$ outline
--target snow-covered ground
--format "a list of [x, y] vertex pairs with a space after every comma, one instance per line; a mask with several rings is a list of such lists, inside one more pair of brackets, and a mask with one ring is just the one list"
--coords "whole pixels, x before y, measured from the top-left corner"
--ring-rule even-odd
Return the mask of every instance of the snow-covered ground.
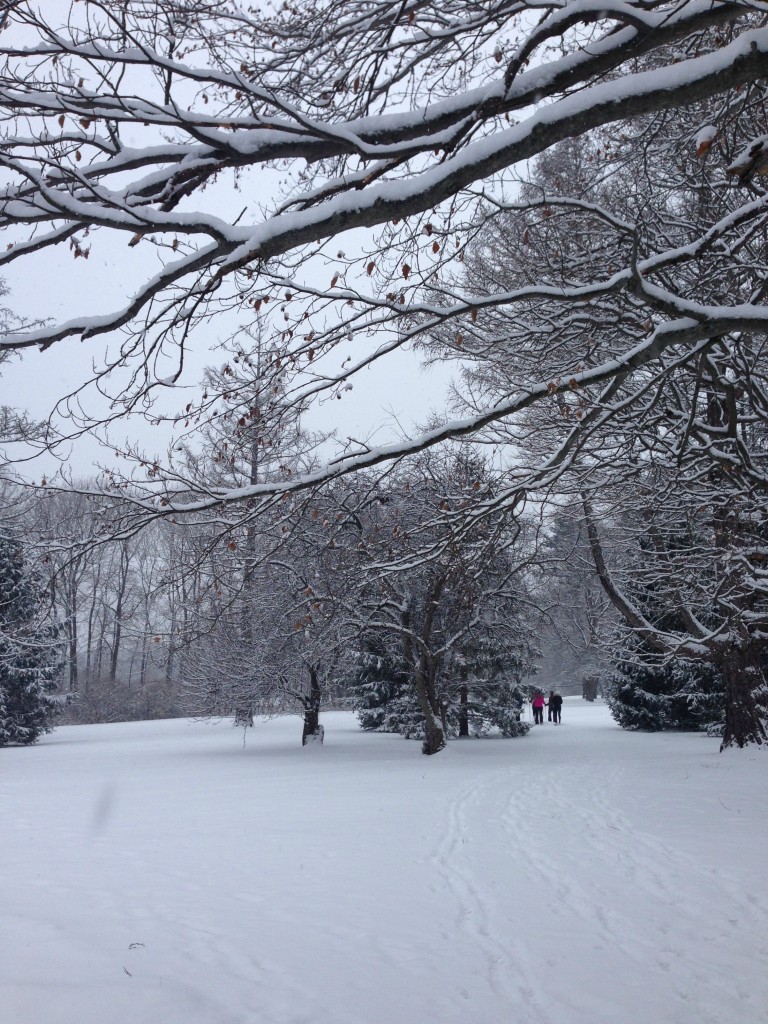
[[246, 738], [225, 723], [162, 722], [61, 728], [34, 748], [0, 750], [0, 1024], [585, 1024], [764, 1024], [768, 1019], [768, 939], [766, 755], [762, 751], [718, 754], [716, 741], [699, 735], [631, 734], [616, 729], [604, 708], [568, 698], [560, 728], [545, 723], [523, 740], [462, 740], [432, 759], [420, 756], [418, 744], [392, 736], [363, 734], [346, 713], [327, 714], [325, 748], [301, 748], [298, 719], [260, 723]]

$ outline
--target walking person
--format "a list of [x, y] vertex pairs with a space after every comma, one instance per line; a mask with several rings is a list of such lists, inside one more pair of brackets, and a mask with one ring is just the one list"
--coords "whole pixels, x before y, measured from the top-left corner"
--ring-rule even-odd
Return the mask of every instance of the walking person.
[[543, 724], [543, 710], [546, 705], [546, 702], [543, 693], [540, 691], [536, 691], [532, 700], [532, 705], [534, 717], [534, 724]]
[[548, 721], [553, 721], [553, 714], [552, 701], [555, 694], [555, 690], [550, 690], [549, 697], [547, 704], [548, 712]]
[[555, 724], [561, 724], [561, 714], [563, 699], [559, 692], [553, 691], [549, 699], [549, 708], [551, 719]]

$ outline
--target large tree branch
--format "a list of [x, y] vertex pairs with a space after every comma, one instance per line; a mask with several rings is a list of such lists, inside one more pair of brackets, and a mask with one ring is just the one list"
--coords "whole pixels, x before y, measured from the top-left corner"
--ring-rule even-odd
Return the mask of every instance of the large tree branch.
[[[217, 279], [240, 268], [281, 256], [302, 246], [355, 227], [371, 228], [423, 212], [448, 200], [468, 186], [533, 157], [567, 137], [635, 115], [676, 107], [754, 80], [766, 73], [768, 30], [748, 30], [728, 46], [707, 55], [670, 66], [663, 72], [639, 72], [611, 82], [593, 84], [576, 94], [544, 106], [517, 125], [478, 140], [438, 164], [405, 177], [338, 194], [321, 205], [277, 215], [258, 225], [229, 225], [204, 213], [178, 214], [168, 209], [168, 199], [183, 183], [170, 181], [177, 173], [175, 167], [160, 169], [118, 192], [102, 191], [95, 181], [71, 170], [60, 180], [49, 172], [44, 180], [14, 155], [12, 144], [4, 150], [0, 163], [26, 180], [23, 185], [6, 188], [0, 196], [0, 225], [10, 226], [32, 222], [69, 220], [83, 226], [93, 224], [132, 234], [153, 232], [190, 237], [199, 232], [213, 239], [207, 254], [208, 263]], [[106, 316], [96, 331], [92, 323], [69, 327], [62, 335], [53, 329], [46, 338], [10, 336], [3, 340], [7, 348], [51, 342], [67, 334], [108, 332], [127, 322], [122, 311], [111, 320]], [[190, 267], [187, 259], [169, 263], [163, 273], [164, 283], [180, 282]], [[241, 163], [257, 164], [263, 157], [249, 145], [245, 145]], [[211, 151], [198, 151], [188, 148], [186, 159], [211, 160]], [[158, 209], [149, 209], [146, 199], [153, 194], [160, 199]], [[212, 172], [209, 165], [200, 171], [203, 182]], [[162, 164], [167, 156], [162, 146], [156, 157]], [[4, 258], [11, 261], [19, 256], [10, 249]], [[140, 292], [132, 308], [143, 303]], [[101, 178], [109, 167], [108, 160], [100, 173]], [[117, 167], [123, 171], [125, 164], [120, 158]], [[236, 131], [228, 146], [236, 145]]]
[[664, 655], [708, 661], [711, 657], [710, 649], [706, 642], [708, 637], [696, 635], [692, 637], [677, 636], [654, 626], [616, 583], [609, 570], [600, 540], [596, 521], [589, 497], [584, 493], [582, 500], [585, 521], [590, 549], [599, 581], [611, 603], [637, 635], [641, 637], [651, 648]]

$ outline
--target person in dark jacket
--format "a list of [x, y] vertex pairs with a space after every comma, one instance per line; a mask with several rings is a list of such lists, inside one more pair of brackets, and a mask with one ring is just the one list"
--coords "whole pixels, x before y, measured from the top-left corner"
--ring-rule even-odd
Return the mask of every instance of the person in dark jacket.
[[561, 720], [561, 712], [563, 701], [563, 699], [559, 692], [555, 692], [550, 695], [548, 706], [552, 721], [556, 724], [560, 724]]
[[552, 701], [556, 691], [552, 690], [549, 692], [549, 696], [547, 704], [548, 709], [548, 713], [547, 715], [548, 721], [553, 721], [553, 710]]

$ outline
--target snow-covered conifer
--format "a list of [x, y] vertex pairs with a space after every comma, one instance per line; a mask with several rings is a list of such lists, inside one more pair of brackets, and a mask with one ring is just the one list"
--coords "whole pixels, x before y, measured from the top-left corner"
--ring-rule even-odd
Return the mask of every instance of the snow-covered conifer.
[[63, 651], [56, 626], [47, 620], [43, 606], [44, 595], [39, 582], [26, 568], [21, 540], [9, 533], [0, 534], [0, 745], [34, 743], [42, 734], [51, 730], [54, 717], [62, 704], [55, 698], [56, 680], [63, 663]]
[[[724, 681], [716, 669], [706, 664], [678, 661], [659, 663], [652, 660], [652, 652], [645, 649], [646, 660], [632, 660], [626, 656], [617, 661], [603, 685], [604, 696], [614, 718], [621, 727], [630, 730], [657, 731], [673, 729], [722, 733], [724, 709]], [[637, 644], [639, 657], [643, 655], [642, 644]]]
[[423, 731], [423, 717], [420, 712], [416, 694], [411, 683], [407, 665], [402, 658], [398, 659], [378, 638], [371, 638], [367, 644], [352, 655], [352, 665], [347, 682], [347, 690], [351, 706], [356, 713], [362, 728], [369, 731], [394, 732], [411, 736], [420, 735]]

